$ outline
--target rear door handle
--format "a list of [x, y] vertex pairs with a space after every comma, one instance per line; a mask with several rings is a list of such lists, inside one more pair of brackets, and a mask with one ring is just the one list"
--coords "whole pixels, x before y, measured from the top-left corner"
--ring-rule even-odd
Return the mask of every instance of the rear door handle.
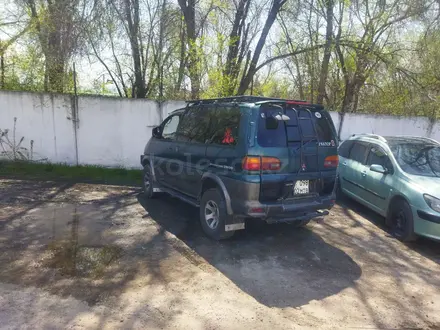
[[347, 164], [347, 162], [343, 162], [342, 165], [346, 166]]
[[179, 147], [177, 146], [173, 146], [175, 147], [171, 146], [167, 149], [174, 151], [174, 152], [178, 152], [179, 151]]
[[363, 170], [362, 175], [364, 178], [367, 174], [367, 172], [365, 171], [364, 172]]

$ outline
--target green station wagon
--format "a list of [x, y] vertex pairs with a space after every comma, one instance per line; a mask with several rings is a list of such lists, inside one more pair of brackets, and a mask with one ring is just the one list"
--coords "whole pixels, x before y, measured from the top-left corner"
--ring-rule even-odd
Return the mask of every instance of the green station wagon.
[[392, 233], [402, 241], [410, 241], [415, 239], [418, 235], [440, 240], [440, 144], [435, 140], [419, 137], [384, 137], [376, 135], [354, 135], [342, 143], [339, 148], [340, 163], [338, 171], [338, 188], [341, 192], [358, 201], [386, 218], [386, 224], [391, 227]]
[[200, 208], [200, 222], [206, 234], [215, 239], [229, 238], [236, 230], [244, 229], [246, 219], [262, 220], [269, 223], [288, 222], [297, 226], [304, 226], [312, 219], [326, 215], [335, 202], [335, 186], [338, 162], [336, 133], [330, 114], [320, 105], [315, 105], [302, 101], [276, 99], [248, 96], [239, 97], [189, 101], [186, 107], [175, 111], [153, 130], [153, 134], [140, 158], [144, 171], [144, 190], [147, 197], [152, 198], [159, 192], [164, 192]]

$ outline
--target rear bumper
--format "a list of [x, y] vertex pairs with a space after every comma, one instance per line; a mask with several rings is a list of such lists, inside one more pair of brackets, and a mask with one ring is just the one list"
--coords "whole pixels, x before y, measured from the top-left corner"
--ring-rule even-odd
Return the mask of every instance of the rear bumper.
[[238, 217], [262, 219], [268, 222], [287, 222], [308, 220], [326, 215], [328, 214], [327, 210], [330, 210], [334, 205], [336, 197], [334, 192], [323, 196], [292, 199], [284, 201], [264, 202], [259, 202], [260, 192], [260, 187], [259, 178], [256, 178], [255, 182], [249, 182], [223, 177], [222, 180], [230, 197], [231, 207], [233, 214]]
[[315, 198], [308, 198], [293, 200], [287, 202], [267, 203], [261, 203], [257, 201], [249, 201], [245, 202], [245, 215], [248, 217], [262, 219], [270, 223], [283, 222], [302, 221], [324, 216], [329, 214], [328, 210], [330, 210], [334, 205], [335, 201], [335, 197], [333, 194], [327, 196]]

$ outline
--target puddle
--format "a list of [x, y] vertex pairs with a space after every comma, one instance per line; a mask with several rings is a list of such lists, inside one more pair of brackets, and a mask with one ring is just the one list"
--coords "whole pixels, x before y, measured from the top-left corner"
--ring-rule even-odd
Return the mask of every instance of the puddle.
[[18, 250], [26, 249], [36, 252], [36, 263], [48, 269], [55, 269], [64, 276], [97, 278], [104, 275], [106, 270], [113, 265], [122, 256], [122, 248], [114, 243], [115, 238], [113, 229], [118, 225], [118, 229], [125, 224], [125, 219], [119, 215], [115, 217], [115, 212], [121, 213], [120, 206], [117, 210], [115, 207], [89, 204], [53, 203], [47, 203], [41, 206], [31, 209], [7, 227], [10, 234], [4, 241], [0, 240], [0, 249], [14, 247]]
[[122, 250], [120, 247], [111, 245], [107, 246], [80, 246], [76, 245], [76, 242], [56, 242], [50, 244], [48, 248], [49, 254], [48, 258], [45, 263], [45, 266], [57, 269], [62, 275], [82, 277], [100, 277], [104, 274], [105, 270], [121, 256]]
[[[84, 206], [74, 206], [69, 210], [71, 221], [64, 222], [65, 227], [61, 229], [60, 226], [59, 216], [56, 222], [58, 225], [58, 235], [54, 232], [53, 240], [48, 245], [48, 257], [45, 264], [48, 267], [56, 269], [63, 275], [81, 277], [99, 277], [103, 275], [107, 267], [120, 257], [122, 250], [120, 247], [113, 245], [91, 244], [91, 237], [95, 236], [93, 240], [102, 235], [111, 223], [108, 219], [107, 223], [104, 217], [99, 219], [100, 215], [94, 214], [94, 222], [87, 221], [95, 210], [90, 210], [84, 209]], [[106, 214], [103, 211], [101, 217]], [[59, 235], [61, 239], [55, 239]], [[98, 240], [100, 244], [102, 239]], [[92, 222], [95, 225], [91, 226]]]

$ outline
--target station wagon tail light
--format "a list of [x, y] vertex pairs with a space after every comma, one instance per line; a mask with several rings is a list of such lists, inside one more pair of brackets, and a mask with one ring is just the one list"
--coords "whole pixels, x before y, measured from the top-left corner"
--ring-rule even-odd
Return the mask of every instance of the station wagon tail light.
[[280, 170], [281, 166], [281, 162], [278, 158], [272, 157], [245, 156], [247, 157], [244, 157], [242, 163], [242, 167], [244, 170], [251, 171], [261, 171], [259, 170], [268, 171], [276, 171]]
[[336, 168], [338, 165], [339, 161], [339, 157], [337, 155], [333, 155], [331, 156], [327, 156], [324, 161], [324, 167], [327, 168]]

